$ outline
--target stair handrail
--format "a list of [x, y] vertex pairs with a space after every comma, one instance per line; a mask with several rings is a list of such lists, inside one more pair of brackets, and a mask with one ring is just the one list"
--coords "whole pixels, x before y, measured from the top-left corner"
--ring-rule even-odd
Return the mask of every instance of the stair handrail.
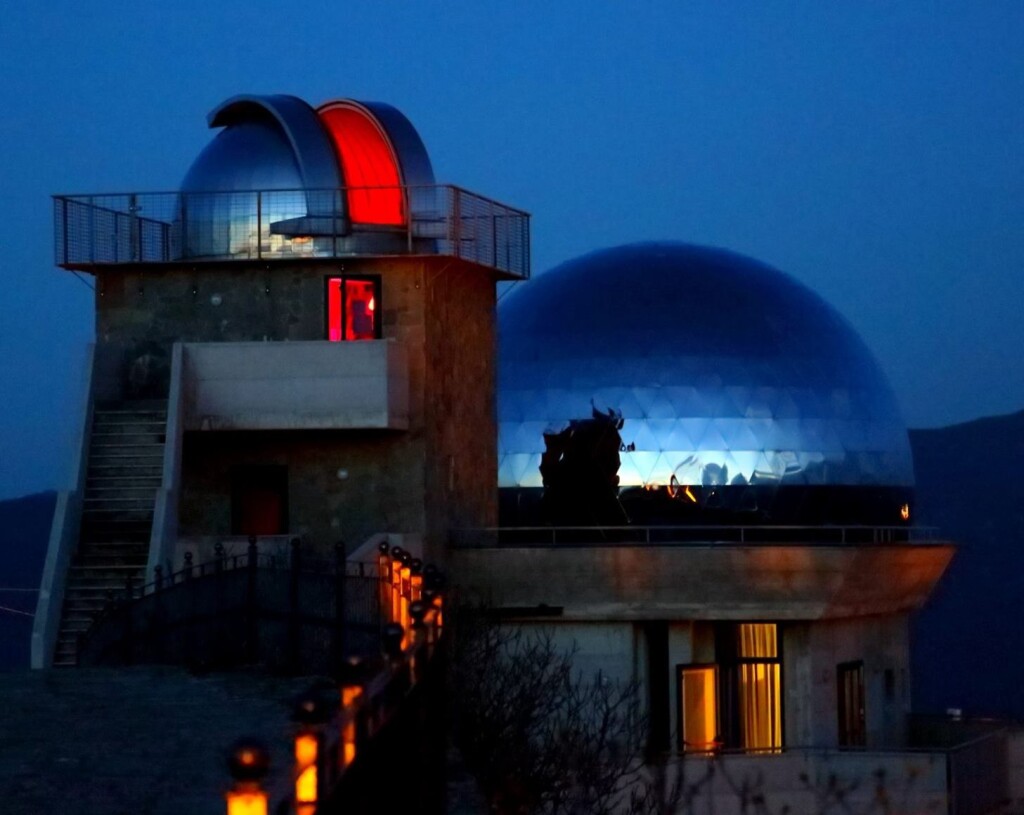
[[172, 345], [170, 381], [167, 404], [161, 477], [161, 483], [154, 498], [154, 510], [147, 561], [146, 574], [152, 574], [157, 566], [165, 562], [176, 541], [178, 532], [178, 503], [186, 404], [184, 381], [184, 351], [182, 343], [176, 342]]
[[94, 379], [95, 343], [90, 343], [87, 349], [83, 373], [84, 379], [77, 416], [79, 421], [70, 474], [73, 481], [71, 488], [58, 493], [53, 517], [32, 630], [30, 664], [33, 669], [49, 668], [53, 665], [58, 638], [69, 568], [78, 543], [89, 459], [89, 449], [94, 409]]

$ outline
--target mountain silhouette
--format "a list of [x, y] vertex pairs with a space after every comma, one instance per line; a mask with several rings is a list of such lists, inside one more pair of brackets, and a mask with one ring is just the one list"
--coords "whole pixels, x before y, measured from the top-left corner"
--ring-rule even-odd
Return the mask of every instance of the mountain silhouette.
[[56, 495], [53, 491], [0, 502], [0, 605], [6, 610], [0, 610], [0, 670], [24, 669], [29, 666], [29, 646], [33, 619], [15, 612], [34, 614], [37, 596], [34, 592], [14, 591], [9, 589], [37, 589], [40, 582]]
[[940, 534], [958, 544], [957, 554], [932, 597], [913, 622], [912, 647], [913, 700], [915, 711], [942, 712], [951, 707], [962, 709], [965, 715], [987, 715], [1024, 719], [1024, 629], [1021, 602], [1024, 594], [1024, 411], [1010, 415], [986, 418], [944, 428], [910, 431], [917, 481], [917, 523], [938, 527]]

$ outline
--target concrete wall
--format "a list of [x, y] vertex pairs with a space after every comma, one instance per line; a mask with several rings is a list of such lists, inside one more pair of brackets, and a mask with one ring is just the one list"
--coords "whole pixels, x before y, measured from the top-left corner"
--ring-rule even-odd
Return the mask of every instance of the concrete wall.
[[408, 429], [408, 362], [405, 348], [394, 340], [335, 343], [320, 341], [279, 343], [197, 343], [184, 345], [186, 426], [191, 430], [325, 429]]
[[[425, 558], [442, 561], [450, 525], [484, 526], [496, 520], [496, 458], [494, 400], [494, 275], [487, 269], [450, 258], [357, 258], [346, 262], [297, 261], [293, 264], [99, 271], [97, 277], [97, 331], [104, 399], [166, 395], [172, 342], [237, 344], [214, 348], [199, 346], [192, 355], [194, 380], [192, 425], [184, 440], [179, 533], [185, 536], [227, 535], [230, 531], [230, 473], [233, 466], [277, 464], [288, 467], [290, 533], [306, 535], [311, 544], [329, 549], [341, 538], [354, 547], [376, 532], [405, 533], [423, 537]], [[365, 348], [324, 343], [326, 278], [337, 273], [381, 277], [380, 316], [385, 343], [366, 342]], [[385, 377], [357, 384], [361, 355], [386, 353]], [[140, 392], [127, 373], [143, 359], [148, 391]], [[372, 401], [377, 418], [353, 415]], [[345, 357], [334, 372], [325, 357]], [[406, 371], [404, 394], [396, 377], [400, 367]], [[374, 429], [374, 424], [406, 428], [401, 431]], [[379, 408], [386, 401], [387, 419]]]
[[1007, 734], [1007, 763], [1008, 793], [1012, 805], [1018, 811], [1024, 811], [1024, 729], [1014, 729]]
[[257, 465], [283, 465], [288, 472], [289, 533], [305, 536], [310, 546], [328, 556], [339, 539], [352, 549], [372, 534], [384, 531], [414, 532], [425, 527], [424, 505], [422, 501], [424, 472], [418, 448], [422, 445], [406, 434], [389, 431], [365, 431], [241, 432], [185, 434], [179, 533], [187, 537], [228, 535], [231, 531], [231, 467]]
[[[909, 627], [906, 613], [841, 620], [823, 620], [810, 623], [788, 623], [782, 629], [782, 642], [784, 697], [784, 732], [787, 745], [838, 745], [838, 699], [837, 666], [842, 663], [863, 661], [867, 748], [899, 748], [907, 743], [906, 723], [910, 708], [909, 658]], [[887, 671], [891, 677], [891, 684], [887, 683]]]
[[497, 524], [497, 471], [495, 283], [477, 267], [440, 258], [428, 259], [425, 272], [426, 365], [430, 380], [426, 393], [427, 427], [426, 456], [427, 555], [432, 561], [444, 562], [450, 528], [487, 527]]
[[[783, 744], [791, 748], [834, 748], [838, 746], [838, 712], [836, 666], [845, 662], [864, 661], [867, 749], [899, 749], [906, 745], [905, 721], [910, 707], [908, 672], [909, 649], [907, 615], [897, 615], [780, 624], [783, 703]], [[555, 618], [517, 623], [527, 631], [547, 630], [563, 651], [573, 653], [575, 667], [586, 680], [599, 672], [613, 680], [638, 682], [640, 701], [647, 702], [649, 681], [643, 625], [626, 621], [578, 621]], [[667, 623], [668, 648], [667, 681], [669, 726], [673, 748], [677, 743], [679, 718], [677, 669], [680, 665], [718, 663], [721, 657], [714, 652], [714, 622], [678, 620]], [[885, 671], [893, 671], [892, 695], [887, 692]]]
[[[699, 815], [730, 815], [749, 812], [789, 812], [795, 815], [817, 815], [828, 812], [854, 812], [943, 813], [948, 811], [945, 755], [941, 753], [920, 753], [805, 751], [796, 750], [781, 754], [723, 755], [713, 759], [694, 756], [672, 765], [669, 770], [669, 779], [674, 781], [677, 773], [683, 773], [685, 788], [699, 788], [690, 806], [674, 810]], [[752, 803], [753, 796], [763, 796], [762, 805]]]

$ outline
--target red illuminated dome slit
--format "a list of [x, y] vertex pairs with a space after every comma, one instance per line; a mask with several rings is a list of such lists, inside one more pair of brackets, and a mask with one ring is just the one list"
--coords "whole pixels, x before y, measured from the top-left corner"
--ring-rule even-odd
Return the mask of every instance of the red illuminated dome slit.
[[354, 223], [400, 227], [405, 224], [401, 177], [394, 151], [388, 138], [376, 121], [363, 109], [342, 103], [322, 108], [319, 115], [335, 146], [347, 189], [347, 200], [350, 217]]

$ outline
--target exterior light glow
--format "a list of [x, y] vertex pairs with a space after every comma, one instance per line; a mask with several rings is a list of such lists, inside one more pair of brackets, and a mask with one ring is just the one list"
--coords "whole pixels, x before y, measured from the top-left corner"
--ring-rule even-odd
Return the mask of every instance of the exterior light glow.
[[903, 521], [908, 521], [910, 518], [910, 509], [909, 504], [905, 503], [900, 507], [900, 515]]
[[356, 756], [356, 732], [355, 709], [362, 694], [362, 688], [355, 686], [343, 686], [342, 691], [342, 703], [343, 717], [347, 712], [348, 718], [342, 726], [342, 749], [340, 758], [343, 767], [349, 766], [354, 760]]
[[295, 742], [295, 760], [298, 773], [295, 784], [295, 799], [297, 804], [315, 804], [317, 800], [317, 786], [318, 782], [317, 773], [318, 742], [316, 736], [308, 733], [302, 733], [297, 736]]
[[232, 790], [227, 793], [227, 815], [267, 815], [268, 811], [267, 796], [254, 785], [242, 785], [245, 789]]

